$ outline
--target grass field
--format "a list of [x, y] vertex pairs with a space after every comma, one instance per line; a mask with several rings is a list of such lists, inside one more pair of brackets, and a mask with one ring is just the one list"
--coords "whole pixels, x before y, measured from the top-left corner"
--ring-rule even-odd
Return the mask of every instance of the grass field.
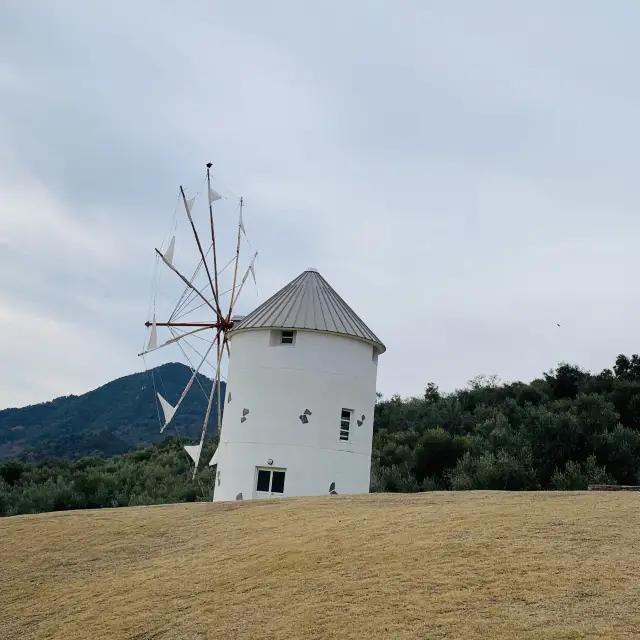
[[0, 519], [0, 638], [7, 639], [53, 638], [66, 640], [107, 638], [166, 639], [307, 639], [397, 638], [516, 639], [640, 638], [640, 495], [629, 493], [509, 493], [465, 492], [318, 498], [277, 501], [198, 504], [61, 513]]

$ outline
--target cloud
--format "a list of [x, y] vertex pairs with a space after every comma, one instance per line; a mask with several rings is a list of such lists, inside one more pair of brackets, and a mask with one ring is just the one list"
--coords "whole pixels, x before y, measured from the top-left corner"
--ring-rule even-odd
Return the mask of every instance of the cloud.
[[[124, 232], [119, 224], [106, 226], [98, 222], [89, 223], [71, 203], [59, 200], [36, 181], [7, 182], [0, 180], [0, 215], [6, 235], [6, 247], [0, 254], [0, 315], [3, 328], [0, 343], [3, 364], [0, 385], [0, 407], [48, 399], [57, 395], [82, 392], [100, 385], [110, 378], [128, 373], [137, 363], [127, 353], [126, 344], [118, 330], [128, 323], [126, 318], [136, 306], [132, 304], [132, 293], [118, 283], [141, 283], [141, 275], [134, 275], [139, 263], [131, 262]], [[127, 274], [134, 268], [133, 278]]]
[[118, 363], [127, 360], [126, 349], [119, 341], [105, 338], [105, 332], [99, 328], [82, 323], [74, 324], [71, 320], [57, 321], [50, 317], [40, 315], [32, 309], [3, 304], [0, 308], [0, 320], [3, 330], [0, 336], [0, 349], [4, 363], [0, 371], [0, 405], [7, 407], [32, 403], [36, 399], [48, 399], [62, 395], [77, 394], [98, 386], [111, 376], [121, 373]]
[[[525, 8], [505, 0], [465, 1], [454, 6], [406, 0], [395, 4], [329, 1], [318, 6], [293, 2], [222, 4], [193, 0], [177, 6], [169, 1], [119, 3], [14, 3], [0, 29], [0, 313], [26, 329], [20, 342], [0, 344], [14, 375], [5, 379], [0, 405], [45, 400], [53, 395], [79, 391], [135, 369], [147, 311], [154, 253], [171, 226], [179, 183], [194, 194], [201, 186], [205, 161], [215, 162], [217, 184], [246, 198], [245, 221], [252, 247], [259, 250], [259, 287], [245, 290], [238, 311], [246, 312], [309, 266], [316, 266], [389, 347], [379, 366], [379, 388], [385, 393], [418, 394], [430, 379], [450, 390], [479, 373], [496, 373], [506, 379], [529, 379], [564, 359], [596, 369], [611, 365], [616, 353], [636, 349], [634, 319], [640, 310], [631, 292], [638, 260], [633, 241], [640, 227], [636, 213], [640, 191], [634, 172], [640, 129], [636, 123], [638, 94], [630, 79], [638, 49], [634, 30], [640, 10], [593, 2], [541, 3]], [[221, 254], [233, 256], [236, 213], [232, 197], [220, 207]], [[179, 234], [176, 258], [188, 271], [196, 255], [185, 234]], [[51, 334], [62, 347], [41, 348]], [[32, 381], [44, 376], [47, 387]]]

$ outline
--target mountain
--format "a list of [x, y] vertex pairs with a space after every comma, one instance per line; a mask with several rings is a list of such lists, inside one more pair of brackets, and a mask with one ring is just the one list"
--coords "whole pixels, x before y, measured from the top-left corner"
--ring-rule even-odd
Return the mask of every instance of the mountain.
[[[192, 374], [189, 368], [179, 363], [169, 363], [152, 370], [120, 378], [82, 395], [60, 397], [52, 401], [20, 408], [13, 408], [0, 411], [0, 458], [18, 457], [33, 461], [52, 456], [74, 458], [86, 455], [107, 456], [124, 453], [161, 440], [167, 435], [177, 435], [182, 438], [199, 439], [212, 381], [200, 373], [165, 433], [160, 435], [159, 409], [154, 390], [154, 378], [156, 390], [172, 404], [176, 403]], [[215, 397], [207, 434], [214, 435], [216, 431], [217, 399]], [[222, 381], [221, 391], [223, 407], [226, 385]]]

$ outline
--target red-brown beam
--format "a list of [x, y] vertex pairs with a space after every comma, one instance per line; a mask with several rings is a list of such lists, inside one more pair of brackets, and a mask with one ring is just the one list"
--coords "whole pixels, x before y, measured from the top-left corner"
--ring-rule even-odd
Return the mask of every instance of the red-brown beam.
[[[227, 323], [223, 321], [222, 322], [210, 323], [188, 322], [155, 322], [156, 326], [160, 327], [164, 326], [173, 327], [192, 327], [215, 328], [217, 329], [222, 328], [230, 329], [233, 324], [232, 322]], [[154, 323], [147, 321], [144, 326], [149, 327]]]

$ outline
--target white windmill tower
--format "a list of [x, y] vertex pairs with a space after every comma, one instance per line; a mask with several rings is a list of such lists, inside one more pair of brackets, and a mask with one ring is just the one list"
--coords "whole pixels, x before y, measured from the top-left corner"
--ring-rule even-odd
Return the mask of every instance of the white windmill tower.
[[[254, 264], [258, 253], [252, 255], [242, 277], [239, 268], [242, 239], [247, 242], [243, 218], [244, 201], [231, 192], [228, 198], [212, 188], [211, 163], [200, 190], [190, 198], [181, 186], [172, 228], [161, 248], [157, 249], [153, 292], [146, 324], [149, 332], [141, 357], [165, 348], [178, 348], [191, 367], [192, 374], [181, 395], [170, 401], [158, 391], [152, 369], [151, 374], [159, 405], [160, 432], [171, 424], [180, 437], [175, 418], [193, 386], [203, 390], [202, 427], [199, 442], [184, 447], [193, 464], [193, 477], [197, 472], [210, 419], [218, 423], [219, 445], [209, 464], [216, 467], [214, 500], [226, 500], [339, 493], [368, 493], [369, 487], [378, 355], [386, 351], [383, 344], [315, 269], [308, 269], [244, 318], [233, 315], [250, 274], [255, 282]], [[183, 232], [193, 237], [195, 244], [189, 253], [180, 251], [175, 241]], [[219, 260], [225, 234], [234, 238], [230, 261]], [[156, 297], [161, 281], [170, 287], [167, 296]], [[237, 204], [237, 217], [226, 210], [225, 203]], [[197, 203], [201, 198], [207, 206], [198, 211]], [[228, 373], [223, 404], [224, 371]], [[190, 255], [196, 264], [189, 270]], [[159, 333], [169, 333], [162, 342]]]
[[217, 465], [214, 500], [227, 500], [343, 493], [347, 494], [368, 493], [369, 487], [378, 355], [385, 351], [384, 345], [315, 269], [308, 269], [248, 315], [235, 321], [227, 336], [231, 349], [228, 372], [226, 399], [219, 445], [209, 465]]

